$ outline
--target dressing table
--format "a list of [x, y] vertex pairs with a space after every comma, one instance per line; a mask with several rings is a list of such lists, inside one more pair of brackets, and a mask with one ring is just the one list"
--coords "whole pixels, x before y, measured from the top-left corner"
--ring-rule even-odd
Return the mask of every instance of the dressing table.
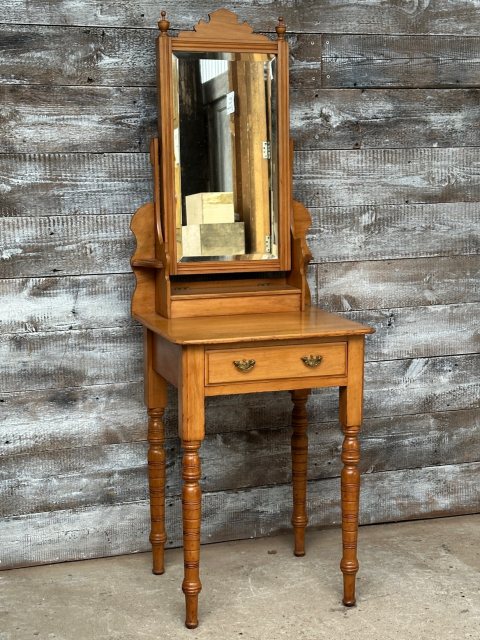
[[130, 225], [138, 243], [131, 263], [136, 279], [131, 313], [145, 328], [145, 401], [148, 412], [148, 465], [154, 574], [164, 572], [165, 518], [165, 461], [163, 416], [167, 401], [167, 382], [179, 389], [179, 436], [183, 447], [182, 490], [184, 577], [182, 587], [186, 600], [186, 627], [195, 628], [198, 623], [199, 568], [201, 519], [200, 450], [205, 433], [204, 404], [206, 396], [289, 390], [293, 401], [291, 450], [292, 460], [294, 555], [305, 554], [307, 467], [307, 400], [312, 387], [340, 387], [339, 412], [343, 433], [341, 488], [343, 554], [340, 565], [344, 582], [344, 605], [355, 604], [355, 578], [358, 570], [357, 539], [359, 500], [359, 433], [362, 417], [364, 338], [373, 329], [311, 306], [305, 271], [311, 256], [304, 238], [311, 222], [307, 209], [291, 197], [293, 149], [289, 139], [288, 51], [283, 20], [279, 19], [274, 40], [256, 33], [233, 13], [221, 8], [189, 30], [170, 37], [168, 20], [162, 11], [157, 42], [159, 137], [152, 140], [150, 151], [154, 184], [154, 200], [138, 209]]

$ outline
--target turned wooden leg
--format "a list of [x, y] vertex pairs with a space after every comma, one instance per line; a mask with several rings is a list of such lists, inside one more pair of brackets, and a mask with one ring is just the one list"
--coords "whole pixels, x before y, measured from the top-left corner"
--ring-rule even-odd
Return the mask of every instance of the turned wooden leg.
[[164, 437], [163, 408], [148, 409], [148, 439], [149, 443], [148, 460], [148, 471], [150, 498], [150, 506], [151, 524], [150, 541], [152, 545], [153, 559], [153, 566], [152, 570], [154, 574], [164, 574], [164, 548], [166, 540], [165, 523], [165, 466], [166, 458], [164, 446], [165, 436]]
[[340, 419], [344, 435], [341, 458], [343, 463], [341, 475], [342, 538], [343, 546], [343, 553], [340, 567], [343, 574], [344, 589], [343, 602], [345, 606], [354, 606], [356, 601], [355, 590], [356, 575], [359, 568], [357, 556], [357, 544], [359, 513], [360, 475], [358, 466], [360, 459], [360, 447], [358, 437], [362, 420], [363, 388], [364, 340], [363, 336], [350, 337], [348, 343], [348, 385], [340, 388]]
[[340, 566], [343, 574], [344, 584], [344, 592], [343, 603], [347, 606], [353, 606], [355, 602], [355, 583], [359, 565], [357, 557], [357, 540], [359, 509], [360, 475], [358, 465], [360, 458], [360, 449], [357, 435], [360, 430], [360, 426], [346, 426], [344, 430], [344, 440], [342, 450], [342, 457], [343, 467], [341, 475], [342, 532], [343, 554]]
[[183, 483], [182, 498], [183, 520], [184, 566], [184, 578], [182, 587], [186, 600], [186, 627], [192, 629], [198, 627], [198, 595], [202, 587], [199, 575], [201, 512], [201, 491], [199, 482], [201, 474], [199, 451], [201, 441], [184, 441], [182, 443], [184, 452], [183, 457]]
[[306, 509], [306, 500], [308, 453], [307, 418], [306, 403], [311, 390], [297, 390], [290, 393], [294, 404], [292, 415], [292, 427], [293, 431], [291, 439], [292, 473], [293, 497], [293, 504], [292, 523], [294, 531], [294, 556], [305, 556], [305, 530], [308, 520]]

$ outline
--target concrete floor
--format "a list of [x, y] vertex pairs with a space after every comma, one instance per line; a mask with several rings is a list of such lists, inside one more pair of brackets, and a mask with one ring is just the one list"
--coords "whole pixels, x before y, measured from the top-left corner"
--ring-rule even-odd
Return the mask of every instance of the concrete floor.
[[361, 569], [358, 578], [358, 606], [349, 610], [341, 605], [341, 576], [338, 569], [340, 530], [308, 531], [307, 557], [295, 559], [291, 552], [291, 535], [202, 546], [202, 569], [203, 591], [200, 596], [200, 626], [191, 632], [183, 627], [182, 550], [168, 550], [166, 556], [167, 570], [163, 576], [153, 576], [150, 571], [150, 553], [6, 571], [0, 574], [0, 639], [115, 640], [153, 639], [204, 640], [275, 640], [285, 638], [292, 640], [407, 640], [480, 639], [480, 515], [363, 527], [360, 532]]

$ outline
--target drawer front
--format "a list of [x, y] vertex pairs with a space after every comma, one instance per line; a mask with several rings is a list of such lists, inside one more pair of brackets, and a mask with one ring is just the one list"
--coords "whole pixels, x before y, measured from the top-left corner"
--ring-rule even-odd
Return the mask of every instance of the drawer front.
[[346, 374], [346, 342], [337, 342], [301, 345], [291, 345], [268, 347], [249, 347], [220, 350], [206, 350], [206, 383], [211, 385], [234, 382], [261, 381], [290, 378], [303, 378], [325, 376], [341, 376]]

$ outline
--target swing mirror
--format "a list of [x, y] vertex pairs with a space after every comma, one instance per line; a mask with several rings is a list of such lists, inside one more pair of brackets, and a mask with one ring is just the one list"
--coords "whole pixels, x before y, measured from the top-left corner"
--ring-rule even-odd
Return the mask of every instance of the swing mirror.
[[271, 271], [287, 269], [289, 257], [290, 177], [288, 134], [288, 74], [286, 44], [283, 40], [273, 40], [253, 33], [251, 28], [228, 11], [221, 10], [211, 15], [208, 23], [200, 22], [193, 32], [183, 32], [176, 38], [159, 37], [160, 72], [161, 157], [163, 175], [171, 179], [163, 197], [163, 225], [172, 261], [172, 273], [208, 273], [235, 271]]

